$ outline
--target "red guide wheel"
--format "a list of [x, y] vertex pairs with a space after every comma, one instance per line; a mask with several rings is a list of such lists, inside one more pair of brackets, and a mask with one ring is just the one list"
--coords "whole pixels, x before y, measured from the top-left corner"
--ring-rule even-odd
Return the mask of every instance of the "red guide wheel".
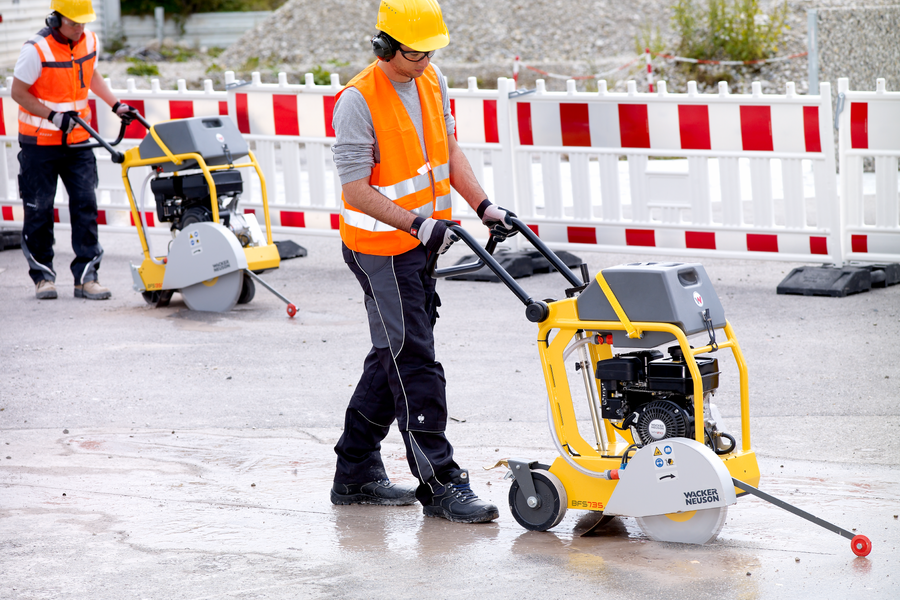
[[851, 548], [854, 554], [861, 557], [867, 556], [872, 551], [872, 543], [865, 535], [855, 535], [851, 541]]
[[[287, 314], [292, 318], [296, 315], [297, 311], [296, 307], [293, 303], [289, 303], [287, 306], [286, 311], [287, 309]], [[861, 536], [856, 536], [859, 537]]]

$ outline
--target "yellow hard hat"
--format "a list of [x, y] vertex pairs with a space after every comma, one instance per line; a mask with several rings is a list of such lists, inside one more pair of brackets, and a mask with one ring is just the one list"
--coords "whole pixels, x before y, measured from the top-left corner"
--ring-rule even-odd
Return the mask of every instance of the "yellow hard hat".
[[87, 23], [96, 20], [96, 15], [93, 9], [91, 0], [51, 0], [51, 10], [59, 13], [72, 21], [79, 23]]
[[382, 31], [401, 43], [415, 50], [427, 52], [445, 47], [449, 44], [449, 38], [448, 31], [443, 19], [440, 7], [436, 0], [381, 0], [377, 19], [376, 28]]

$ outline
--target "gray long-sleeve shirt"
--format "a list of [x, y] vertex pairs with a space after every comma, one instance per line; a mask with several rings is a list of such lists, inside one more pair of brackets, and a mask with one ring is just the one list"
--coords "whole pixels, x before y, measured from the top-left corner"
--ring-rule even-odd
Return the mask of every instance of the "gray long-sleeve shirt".
[[[341, 95], [334, 109], [333, 116], [333, 126], [337, 140], [332, 149], [335, 162], [342, 185], [350, 182], [369, 177], [375, 164], [380, 162], [380, 153], [369, 107], [361, 92], [355, 88], [347, 88]], [[423, 155], [427, 157], [424, 141], [421, 107], [415, 80], [405, 83], [391, 82], [416, 129], [422, 149]], [[443, 105], [443, 110], [448, 136], [453, 135], [455, 128], [455, 122], [451, 113], [446, 82], [437, 66], [432, 65], [436, 72], [440, 86]]]

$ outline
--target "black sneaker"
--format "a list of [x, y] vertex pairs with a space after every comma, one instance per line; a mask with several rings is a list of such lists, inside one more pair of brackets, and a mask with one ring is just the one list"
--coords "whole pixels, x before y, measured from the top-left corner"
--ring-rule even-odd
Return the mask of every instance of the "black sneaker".
[[434, 495], [429, 504], [424, 505], [423, 512], [425, 516], [444, 518], [452, 522], [465, 523], [481, 523], [491, 521], [499, 517], [499, 512], [496, 506], [490, 503], [479, 499], [470, 488], [468, 472], [464, 469], [456, 471], [451, 474], [451, 483], [444, 486], [443, 491]]
[[416, 486], [392, 483], [388, 478], [362, 484], [342, 484], [334, 483], [331, 492], [331, 502], [336, 505], [365, 504], [392, 506], [402, 506], [414, 504], [417, 500], [415, 494]]

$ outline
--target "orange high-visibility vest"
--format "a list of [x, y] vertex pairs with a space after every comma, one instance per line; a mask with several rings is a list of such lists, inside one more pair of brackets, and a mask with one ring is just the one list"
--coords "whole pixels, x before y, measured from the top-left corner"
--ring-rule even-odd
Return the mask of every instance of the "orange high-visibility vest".
[[[29, 89], [30, 93], [52, 110], [59, 112], [76, 111], [85, 122], [91, 122], [91, 113], [88, 98], [97, 51], [97, 37], [93, 32], [85, 31], [82, 37], [72, 46], [55, 38], [52, 28], [46, 27], [25, 43], [35, 45], [42, 63], [41, 75]], [[19, 142], [41, 145], [62, 145], [62, 133], [51, 121], [35, 116], [20, 106], [18, 116]], [[67, 143], [74, 144], [88, 140], [89, 134], [82, 127], [78, 126], [68, 134]]]
[[[419, 139], [414, 125], [389, 79], [375, 62], [370, 65], [348, 83], [346, 87], [354, 87], [362, 93], [372, 116], [374, 130], [379, 146], [381, 163], [375, 165], [369, 180], [370, 185], [401, 207], [425, 218], [451, 219], [451, 204], [449, 170], [449, 145], [439, 82], [435, 70], [429, 65], [422, 76], [415, 79], [422, 110], [423, 129], [427, 159], [423, 156]], [[407, 252], [420, 244], [419, 240], [405, 231], [400, 231], [352, 207], [344, 199], [340, 219], [340, 231], [343, 242], [352, 250], [372, 255], [391, 256]]]

